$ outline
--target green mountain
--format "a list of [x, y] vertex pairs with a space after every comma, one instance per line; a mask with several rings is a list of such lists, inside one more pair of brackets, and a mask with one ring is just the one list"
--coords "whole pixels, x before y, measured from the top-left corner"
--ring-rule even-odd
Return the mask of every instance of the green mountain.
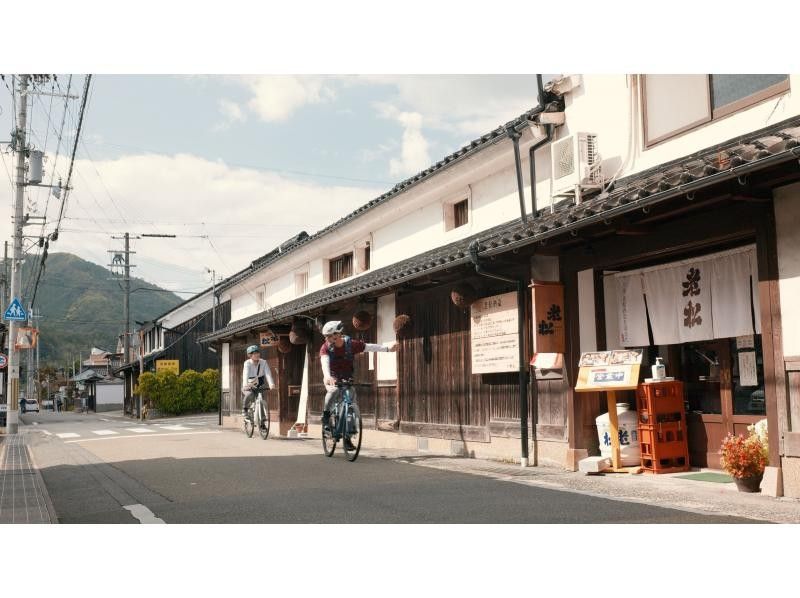
[[[38, 320], [41, 363], [62, 365], [72, 358], [77, 358], [79, 353], [86, 359], [92, 346], [115, 352], [118, 336], [124, 331], [124, 284], [115, 280], [109, 270], [68, 253], [53, 253], [48, 256], [37, 290], [35, 309], [42, 317]], [[131, 325], [135, 331], [137, 321], [147, 321], [164, 313], [184, 300], [176, 295], [137, 278], [132, 278], [130, 299]], [[22, 282], [27, 310], [35, 279], [30, 276], [36, 262], [31, 260], [24, 265]]]

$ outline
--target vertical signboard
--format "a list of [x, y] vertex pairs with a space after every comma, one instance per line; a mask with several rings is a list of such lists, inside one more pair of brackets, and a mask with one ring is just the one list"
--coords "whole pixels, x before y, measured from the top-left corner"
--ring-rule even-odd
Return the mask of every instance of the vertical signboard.
[[471, 356], [472, 374], [519, 371], [518, 303], [516, 291], [479, 299], [471, 305], [471, 337], [472, 347]]
[[556, 353], [563, 354], [565, 350], [564, 289], [563, 284], [555, 282], [538, 282], [534, 281], [532, 285], [532, 308], [534, 327], [534, 353]]

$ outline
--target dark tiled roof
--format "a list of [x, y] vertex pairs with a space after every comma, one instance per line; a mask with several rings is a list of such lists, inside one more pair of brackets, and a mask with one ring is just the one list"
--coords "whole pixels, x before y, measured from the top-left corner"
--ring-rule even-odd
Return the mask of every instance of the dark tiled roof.
[[199, 342], [208, 342], [286, 319], [297, 314], [318, 309], [326, 305], [400, 284], [437, 271], [469, 263], [467, 249], [472, 241], [479, 241], [479, 251], [485, 255], [498, 254], [539, 241], [684, 194], [776, 164], [800, 157], [800, 116], [619, 180], [612, 192], [575, 205], [570, 201], [564, 202], [551, 213], [548, 208], [526, 224], [517, 219], [456, 242], [446, 245], [329, 288], [323, 289], [277, 307], [229, 324], [226, 328], [201, 338]]
[[[440, 171], [508, 137], [510, 129], [520, 131], [529, 125], [540, 112], [544, 111], [538, 106], [525, 112], [518, 117], [475, 139], [458, 150], [418, 173], [396, 184], [393, 188], [311, 236], [304, 232], [289, 246], [284, 247], [282, 252], [275, 250], [252, 262], [251, 265], [220, 283], [218, 289], [230, 288], [251, 274], [268, 266], [292, 251], [325, 235], [341, 227], [372, 209], [429, 178]], [[552, 107], [559, 110], [559, 106]]]

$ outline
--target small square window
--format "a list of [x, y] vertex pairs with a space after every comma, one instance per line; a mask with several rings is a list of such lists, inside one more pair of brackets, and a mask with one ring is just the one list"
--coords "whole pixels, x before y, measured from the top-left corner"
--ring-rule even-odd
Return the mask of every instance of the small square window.
[[345, 278], [352, 276], [353, 272], [353, 253], [350, 252], [333, 259], [329, 260], [329, 273], [328, 282], [331, 283], [336, 282]]
[[469, 219], [468, 206], [468, 201], [469, 200], [465, 199], [453, 205], [454, 217], [454, 229], [467, 224]]
[[458, 201], [445, 203], [444, 208], [445, 231], [449, 231], [463, 226], [469, 223], [469, 199], [465, 198]]
[[295, 295], [298, 297], [303, 295], [307, 292], [308, 288], [308, 272], [299, 272], [295, 274]]

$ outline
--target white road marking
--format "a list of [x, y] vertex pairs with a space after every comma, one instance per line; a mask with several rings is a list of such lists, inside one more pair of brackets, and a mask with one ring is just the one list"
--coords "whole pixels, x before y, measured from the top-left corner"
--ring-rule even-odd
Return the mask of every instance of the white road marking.
[[126, 439], [135, 438], [159, 438], [167, 436], [199, 435], [210, 434], [220, 434], [224, 432], [220, 431], [203, 431], [181, 432], [145, 435], [129, 435], [108, 437], [96, 438], [91, 438], [76, 440], [66, 441], [66, 443], [79, 443], [101, 441]]
[[97, 431], [92, 431], [94, 434], [102, 436], [111, 435], [115, 435], [119, 434], [118, 432], [111, 430], [95, 430]]
[[108, 422], [112, 421], [112, 420], [104, 418], [100, 418], [101, 421]]
[[155, 516], [153, 512], [142, 504], [126, 505], [123, 508], [130, 511], [133, 516], [143, 524], [165, 524], [165, 521]]
[[139, 427], [141, 428], [127, 428], [126, 430], [131, 432], [140, 433], [153, 433], [156, 431], [148, 428]]
[[162, 429], [177, 431], [181, 431], [190, 430], [191, 428], [185, 426], [179, 425], [159, 425], [158, 427]]
[[55, 435], [59, 436], [58, 437], [63, 439], [66, 438], [76, 438], [80, 437], [80, 435], [76, 433], [60, 433]]
[[39, 431], [47, 435], [52, 435], [52, 433], [46, 430], [43, 429], [39, 430]]

